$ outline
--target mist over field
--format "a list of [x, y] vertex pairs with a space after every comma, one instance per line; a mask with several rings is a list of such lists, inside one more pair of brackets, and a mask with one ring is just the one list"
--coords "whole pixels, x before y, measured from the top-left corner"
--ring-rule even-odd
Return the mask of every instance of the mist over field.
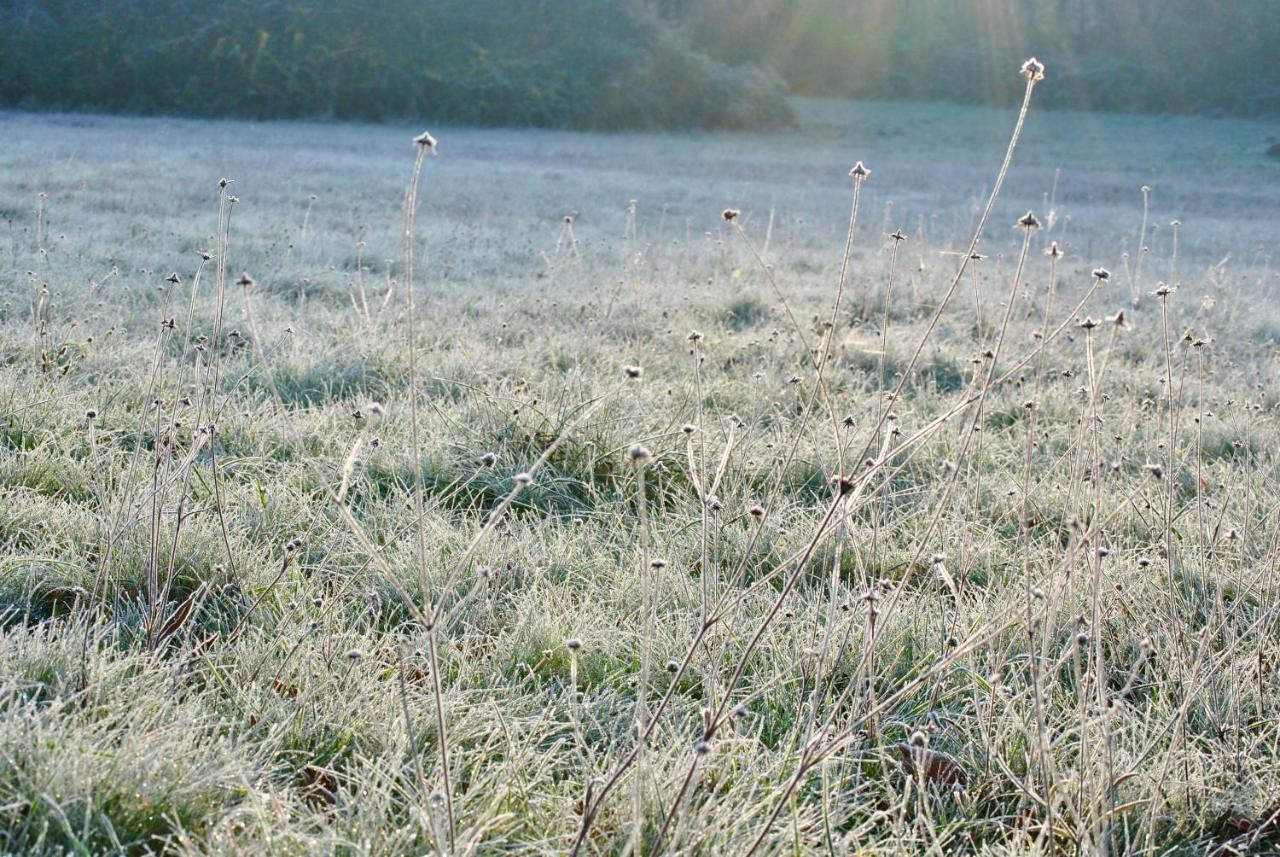
[[1280, 23], [1272, 3], [1131, 3], [724, 0], [684, 2], [91, 3], [26, 1], [0, 5], [0, 519], [0, 854], [1237, 855], [1280, 850], [1280, 460], [1276, 243], [1280, 221], [1280, 78], [1267, 57]]

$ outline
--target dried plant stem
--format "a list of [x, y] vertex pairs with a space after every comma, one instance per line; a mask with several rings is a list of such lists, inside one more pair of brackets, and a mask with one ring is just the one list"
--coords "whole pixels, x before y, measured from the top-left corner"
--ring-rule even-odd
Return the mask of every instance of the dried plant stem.
[[[418, 144], [404, 207], [406, 325], [409, 380], [411, 457], [413, 463], [414, 489], [415, 541], [423, 603], [422, 613], [435, 618], [439, 607], [434, 603], [427, 564], [424, 505], [424, 482], [422, 474], [418, 395], [415, 267], [415, 220], [422, 169], [429, 146]], [[456, 838], [456, 825], [449, 760], [449, 742], [444, 706], [436, 621], [429, 621], [424, 629], [427, 637], [429, 667], [438, 738], [438, 751], [447, 825], [447, 838], [442, 853], [452, 852]]]

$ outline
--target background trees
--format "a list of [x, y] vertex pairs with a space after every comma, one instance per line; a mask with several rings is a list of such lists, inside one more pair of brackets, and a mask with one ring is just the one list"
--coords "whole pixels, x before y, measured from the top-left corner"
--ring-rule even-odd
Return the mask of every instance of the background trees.
[[626, 127], [740, 127], [788, 120], [784, 91], [818, 95], [959, 100], [1004, 100], [1018, 95], [1008, 84], [1009, 59], [1035, 54], [1047, 61], [1056, 84], [1045, 88], [1044, 103], [1088, 109], [1253, 115], [1280, 112], [1280, 74], [1268, 48], [1280, 38], [1280, 2], [1252, 0], [955, 0], [385, 0], [364, 4], [347, 0], [0, 0], [0, 105], [266, 117], [309, 116], [368, 119], [416, 116], [478, 124]]

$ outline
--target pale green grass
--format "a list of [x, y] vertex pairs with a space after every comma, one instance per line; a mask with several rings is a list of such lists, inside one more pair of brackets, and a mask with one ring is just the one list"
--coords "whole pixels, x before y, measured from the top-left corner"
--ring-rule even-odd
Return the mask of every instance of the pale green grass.
[[[1270, 261], [1280, 220], [1280, 167], [1262, 156], [1277, 123], [1034, 112], [980, 250], [893, 408], [898, 444], [876, 465], [885, 390], [899, 381], [957, 267], [996, 172], [1014, 117], [1001, 110], [810, 102], [799, 131], [732, 136], [614, 135], [435, 128], [441, 155], [426, 160], [417, 223], [417, 377], [408, 371], [401, 209], [419, 129], [0, 114], [0, 850], [15, 853], [417, 854], [443, 850], [449, 821], [422, 603], [444, 603], [437, 638], [457, 853], [564, 854], [575, 844], [587, 787], [614, 772], [689, 653], [648, 744], [591, 821], [584, 853], [1095, 853], [1263, 853], [1278, 846], [1280, 662], [1276, 274]], [[870, 165], [822, 397], [800, 337], [816, 345], [833, 308], [856, 159]], [[218, 178], [233, 178], [223, 337], [215, 341], [215, 269], [205, 265], [187, 341], [187, 304], [200, 250], [217, 248]], [[1030, 207], [1048, 227], [1034, 235], [997, 368], [1033, 358], [992, 389], [970, 434], [1022, 241], [1013, 221]], [[965, 769], [968, 787], [954, 791], [906, 774], [895, 746], [918, 731]], [[866, 488], [824, 530], [839, 439]], [[801, 325], [798, 333], [748, 247], [719, 214], [733, 206]], [[467, 553], [514, 480], [554, 444], [531, 484]], [[1036, 357], [1054, 239], [1062, 244], [1042, 370]], [[216, 389], [194, 375], [196, 335], [222, 360]], [[734, 666], [792, 575], [797, 580], [733, 684]], [[707, 708], [743, 706], [696, 755]], [[424, 569], [419, 567], [414, 513], [415, 457], [422, 468]], [[704, 595], [728, 597], [728, 610], [700, 639]], [[652, 449], [640, 504], [632, 445]], [[1137, 272], [1144, 185], [1151, 186], [1146, 251]], [[715, 505], [700, 502], [695, 484], [721, 470]], [[1131, 329], [1077, 327], [1124, 309]], [[202, 433], [209, 393], [219, 409], [213, 443]], [[1159, 281], [1170, 281], [1167, 363]], [[411, 445], [411, 384], [418, 392], [419, 447]], [[894, 228], [906, 231], [888, 296]], [[1114, 275], [1090, 294], [1097, 265]]]

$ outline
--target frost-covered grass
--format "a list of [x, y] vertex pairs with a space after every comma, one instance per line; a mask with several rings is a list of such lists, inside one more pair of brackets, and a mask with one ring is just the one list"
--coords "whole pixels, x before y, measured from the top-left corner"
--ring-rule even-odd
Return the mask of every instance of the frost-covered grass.
[[[800, 130], [735, 136], [615, 135], [435, 128], [441, 154], [424, 160], [415, 224], [414, 325], [409, 328], [403, 208], [419, 129], [0, 114], [0, 851], [16, 853], [354, 854], [671, 853], [1236, 853], [1280, 848], [1280, 622], [1275, 248], [1280, 167], [1261, 156], [1277, 124], [1037, 112], [1034, 107], [975, 260], [950, 290], [993, 184], [1015, 116], [1001, 110], [808, 102]], [[868, 164], [844, 287], [836, 305], [857, 158]], [[1044, 227], [1028, 234], [1013, 225], [1030, 208]]]

